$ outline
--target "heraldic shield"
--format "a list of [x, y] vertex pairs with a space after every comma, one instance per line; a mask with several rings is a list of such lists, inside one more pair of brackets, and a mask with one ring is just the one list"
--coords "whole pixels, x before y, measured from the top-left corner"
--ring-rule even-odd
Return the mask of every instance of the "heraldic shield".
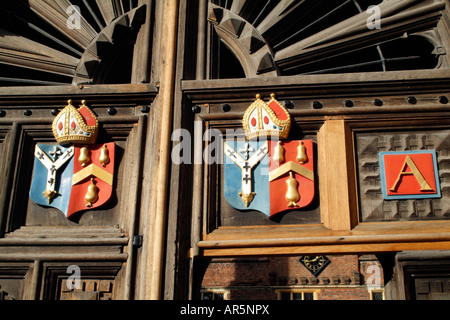
[[224, 195], [227, 202], [237, 210], [255, 210], [263, 213], [270, 218], [284, 211], [305, 208], [313, 201], [315, 194], [313, 140], [285, 140], [289, 133], [290, 127], [290, 116], [287, 110], [275, 100], [274, 94], [268, 104], [262, 101], [258, 95], [256, 100], [247, 110], [242, 121], [247, 141], [225, 141], [224, 146]]
[[72, 106], [69, 99], [69, 105], [62, 110], [56, 117], [53, 123], [53, 132], [59, 145], [43, 144], [36, 144], [35, 149], [35, 156], [33, 176], [30, 192], [30, 198], [37, 204], [58, 209], [64, 213], [67, 218], [78, 212], [98, 208], [108, 202], [112, 195], [113, 187], [115, 143], [94, 144], [98, 131], [98, 124], [97, 119], [93, 112], [86, 106], [84, 100], [82, 106], [78, 109]]

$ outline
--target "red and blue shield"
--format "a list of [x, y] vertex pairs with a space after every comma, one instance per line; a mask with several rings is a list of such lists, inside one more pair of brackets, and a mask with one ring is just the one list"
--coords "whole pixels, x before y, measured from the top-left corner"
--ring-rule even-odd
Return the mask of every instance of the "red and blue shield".
[[263, 213], [270, 219], [279, 213], [291, 210], [296, 210], [304, 208], [311, 204], [315, 196], [313, 140], [295, 140], [291, 141], [227, 141], [224, 145], [224, 196], [228, 203], [237, 210], [255, 210]]
[[53, 207], [63, 212], [67, 218], [78, 212], [97, 208], [102, 206], [111, 198], [113, 190], [115, 143], [107, 143], [105, 144], [77, 145], [71, 146], [37, 144], [35, 148], [35, 156], [33, 177], [30, 192], [30, 198], [39, 205]]

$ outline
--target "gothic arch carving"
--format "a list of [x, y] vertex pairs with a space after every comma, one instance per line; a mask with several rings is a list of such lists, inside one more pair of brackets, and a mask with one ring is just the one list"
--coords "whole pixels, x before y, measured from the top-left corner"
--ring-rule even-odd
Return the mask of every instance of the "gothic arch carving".
[[[116, 0], [84, 2], [64, 0], [28, 0], [10, 2], [0, 7], [0, 18], [7, 22], [0, 24], [0, 65], [4, 70], [0, 78], [0, 85], [56, 85], [90, 83], [97, 83], [102, 81], [98, 76], [105, 65], [101, 62], [109, 56], [119, 53], [134, 43], [140, 26], [145, 22], [146, 14], [145, 4], [138, 6], [136, 1], [114, 1]], [[72, 28], [68, 26], [68, 21], [75, 18], [73, 10], [69, 10], [75, 4], [79, 6], [80, 12], [78, 24]]]
[[95, 75], [99, 73], [98, 67], [105, 56], [112, 54], [123, 47], [121, 44], [128, 40], [134, 41], [136, 37], [136, 29], [144, 22], [145, 16], [145, 4], [126, 13], [115, 19], [109, 24], [92, 40], [90, 44], [84, 52], [77, 66], [72, 84], [88, 83], [95, 82], [94, 79]]
[[213, 25], [219, 37], [234, 54], [241, 64], [247, 78], [255, 77], [262, 74], [266, 76], [277, 75], [276, 69], [272, 59], [273, 55], [265, 40], [260, 36], [258, 31], [248, 22], [236, 14], [230, 11], [211, 4], [209, 20]]
[[[416, 1], [412, 0], [368, 1], [364, 0], [348, 1], [344, 0], [334, 1], [263, 1], [256, 4], [249, 0], [236, 0], [230, 1], [210, 0], [208, 18], [219, 38], [235, 55], [241, 63], [247, 77], [282, 75], [380, 71], [411, 69], [443, 68], [448, 66], [445, 43], [441, 39], [438, 26], [444, 13], [446, 2], [439, 0]], [[399, 56], [388, 51], [384, 52], [384, 46], [391, 48], [395, 45], [401, 48], [406, 39], [411, 36], [415, 39], [423, 38], [434, 46], [429, 52], [423, 52], [413, 46], [410, 51]], [[368, 22], [375, 11], [366, 10], [372, 5], [377, 5], [379, 27], [369, 27]], [[405, 61], [413, 62], [408, 65]]]

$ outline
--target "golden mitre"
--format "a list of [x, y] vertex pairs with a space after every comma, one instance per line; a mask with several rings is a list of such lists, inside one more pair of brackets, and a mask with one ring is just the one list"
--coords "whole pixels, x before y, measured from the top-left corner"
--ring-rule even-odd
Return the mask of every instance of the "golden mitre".
[[86, 105], [86, 101], [82, 100], [82, 105], [78, 109], [73, 106], [70, 99], [67, 106], [55, 117], [52, 126], [53, 133], [58, 143], [63, 144], [75, 143], [82, 144], [94, 144], [98, 135], [98, 120], [94, 113]]
[[243, 127], [245, 135], [248, 140], [259, 137], [277, 137], [280, 139], [287, 139], [291, 124], [291, 118], [289, 113], [284, 106], [281, 105], [275, 98], [275, 94], [271, 94], [271, 100], [267, 103], [262, 100], [260, 95], [258, 94], [255, 101], [251, 104], [244, 114], [243, 119]]

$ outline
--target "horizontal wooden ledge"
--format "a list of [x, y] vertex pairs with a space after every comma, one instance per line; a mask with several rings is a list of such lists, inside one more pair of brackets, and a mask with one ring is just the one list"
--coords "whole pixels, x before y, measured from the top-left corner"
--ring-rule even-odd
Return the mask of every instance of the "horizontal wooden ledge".
[[52, 86], [47, 86], [5, 87], [0, 88], [0, 97], [7, 96], [19, 96], [24, 97], [29, 96], [52, 95], [83, 94], [97, 94], [120, 93], [128, 94], [141, 93], [150, 93], [158, 91], [156, 86], [152, 84], [86, 84], [84, 85], [74, 85]]
[[0, 261], [33, 261], [37, 260], [44, 261], [126, 261], [129, 254], [125, 253], [104, 254], [100, 253], [70, 253], [66, 254], [62, 253], [52, 254], [47, 253], [43, 254], [31, 254], [29, 253], [23, 254], [17, 253], [19, 254], [0, 254]]
[[40, 86], [18, 87], [4, 87], [0, 88], [0, 105], [27, 103], [37, 103], [42, 104], [49, 100], [55, 103], [66, 103], [68, 99], [84, 99], [91, 103], [110, 99], [114, 99], [114, 102], [130, 100], [141, 101], [145, 101], [149, 103], [148, 99], [154, 98], [158, 92], [158, 88], [153, 84], [113, 84], [109, 85], [101, 84], [88, 84], [76, 86], [74, 85], [58, 86]]
[[450, 76], [447, 70], [443, 69], [441, 70], [437, 69], [435, 70], [415, 70], [401, 71], [379, 72], [369, 72], [341, 74], [311, 75], [302, 75], [271, 77], [265, 77], [238, 79], [224, 79], [202, 80], [184, 80], [182, 83], [182, 90], [197, 90], [201, 88], [208, 88], [212, 89], [223, 88], [250, 87], [270, 87], [275, 85], [292, 86], [300, 87], [305, 85], [318, 84], [340, 84], [360, 82], [371, 82], [375, 83], [379, 82], [384, 83], [414, 81], [429, 80], [450, 80]]
[[366, 244], [389, 243], [412, 242], [431, 242], [450, 241], [450, 232], [443, 233], [408, 234], [363, 235], [353, 235], [333, 236], [311, 237], [280, 238], [270, 239], [254, 239], [232, 240], [219, 240], [201, 241], [197, 243], [197, 246], [202, 249], [208, 249], [213, 248], [217, 249], [222, 248], [244, 248], [267, 247], [309, 246], [313, 246], [345, 244]]
[[399, 71], [341, 74], [284, 76], [265, 78], [265, 77], [242, 79], [192, 80], [182, 81], [182, 91], [195, 103], [199, 103], [205, 99], [221, 101], [225, 96], [231, 101], [251, 101], [256, 93], [260, 93], [263, 97], [273, 93], [279, 95], [279, 99], [309, 96], [317, 98], [318, 94], [333, 97], [345, 95], [362, 96], [372, 92], [379, 95], [397, 93], [412, 93], [435, 92], [439, 90], [447, 90], [450, 82], [450, 76], [447, 70], [412, 70], [410, 71]]
[[209, 233], [204, 233], [201, 240], [206, 241], [239, 240], [241, 241], [263, 239], [287, 239], [331, 237], [369, 236], [371, 237], [379, 235], [401, 235], [424, 234], [437, 234], [450, 232], [450, 220], [420, 220], [416, 221], [393, 221], [371, 222], [361, 222], [351, 230], [332, 230], [327, 228], [322, 224], [304, 224], [282, 225], [237, 226], [228, 226], [220, 227]]
[[289, 255], [338, 254], [362, 254], [388, 252], [410, 251], [417, 250], [445, 250], [450, 248], [450, 241], [437, 241], [435, 242], [406, 242], [388, 243], [350, 244], [319, 245], [311, 246], [311, 245], [284, 247], [267, 247], [245, 248], [215, 248], [205, 249], [200, 252], [200, 257], [210, 257], [251, 256]]
[[0, 239], [0, 247], [9, 246], [76, 246], [109, 245], [128, 245], [129, 238], [123, 237], [121, 238], [44, 238], [46, 239], [38, 238], [8, 238]]
[[[9, 125], [13, 123], [17, 123], [21, 125], [32, 125], [39, 124], [44, 125], [46, 124], [51, 125], [52, 121], [53, 121], [54, 117], [47, 117], [25, 118], [27, 119], [14, 117], [10, 118], [6, 117], [4, 118], [0, 118], [0, 125]], [[146, 118], [146, 115], [142, 115], [138, 116], [131, 115], [129, 116], [99, 116], [98, 119], [99, 123], [106, 124], [111, 124], [109, 123], [115, 124], [117, 123], [134, 125], [138, 122], [140, 117]]]
[[[450, 112], [450, 105], [418, 106], [413, 107], [404, 105], [403, 106], [385, 107], [365, 107], [343, 108], [303, 109], [289, 110], [291, 117], [319, 116], [321, 117], [332, 116], [371, 115], [375, 114], [380, 115], [386, 114], [391, 121], [396, 119], [401, 120], [417, 117], [417, 113], [421, 114], [420, 120], [428, 119], [432, 117], [438, 119], [447, 118], [442, 116], [442, 112]], [[241, 112], [228, 112], [226, 113], [220, 113], [198, 114], [199, 117], [205, 121], [224, 120], [242, 119], [243, 113]], [[399, 114], [399, 117], [392, 116], [392, 114]]]

